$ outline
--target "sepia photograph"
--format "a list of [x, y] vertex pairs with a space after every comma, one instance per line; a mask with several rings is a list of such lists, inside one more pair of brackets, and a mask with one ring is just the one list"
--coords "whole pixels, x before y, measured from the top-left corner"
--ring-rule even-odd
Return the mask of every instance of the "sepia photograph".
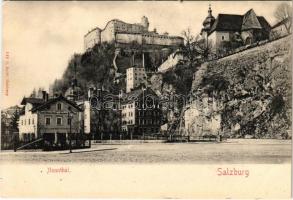
[[0, 197], [76, 197], [115, 198], [254, 198], [291, 198], [292, 124], [292, 1], [2, 1], [1, 131], [0, 174]]

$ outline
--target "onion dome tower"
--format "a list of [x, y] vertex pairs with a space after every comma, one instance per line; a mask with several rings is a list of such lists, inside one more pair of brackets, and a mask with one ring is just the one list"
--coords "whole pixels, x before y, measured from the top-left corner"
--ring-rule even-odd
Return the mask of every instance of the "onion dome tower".
[[215, 20], [215, 19], [212, 15], [212, 11], [211, 6], [209, 3], [208, 15], [205, 19], [203, 23], [203, 27], [201, 31], [201, 34], [205, 37], [206, 37], [211, 29], [213, 24], [214, 24]]

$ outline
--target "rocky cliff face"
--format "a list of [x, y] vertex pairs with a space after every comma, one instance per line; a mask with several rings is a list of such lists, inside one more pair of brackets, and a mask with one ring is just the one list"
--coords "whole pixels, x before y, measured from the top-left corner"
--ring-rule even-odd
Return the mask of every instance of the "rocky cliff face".
[[150, 82], [150, 86], [156, 93], [160, 98], [163, 103], [163, 111], [165, 119], [163, 121], [170, 124], [174, 122], [180, 115], [182, 109], [186, 103], [191, 89], [193, 73], [194, 73], [198, 66], [196, 66], [185, 64], [178, 64], [168, 71], [164, 73], [157, 73], [151, 76], [149, 82]]
[[191, 135], [217, 134], [220, 133], [230, 137], [278, 138], [291, 138], [291, 102], [292, 64], [291, 60], [292, 52], [290, 44], [293, 36], [289, 36], [279, 40], [268, 43], [221, 59], [203, 64], [195, 74], [192, 86], [191, 93], [194, 98], [190, 108], [185, 112], [185, 127]]

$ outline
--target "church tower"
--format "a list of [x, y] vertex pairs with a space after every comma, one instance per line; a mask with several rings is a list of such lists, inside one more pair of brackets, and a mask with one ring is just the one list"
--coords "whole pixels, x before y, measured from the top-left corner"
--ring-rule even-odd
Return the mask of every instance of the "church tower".
[[209, 3], [208, 15], [205, 19], [203, 23], [203, 27], [201, 31], [201, 35], [205, 38], [207, 38], [208, 34], [210, 31], [215, 21], [215, 19], [212, 15], [212, 11], [211, 6]]
[[140, 24], [144, 27], [144, 31], [148, 31], [149, 26], [149, 22], [147, 17], [143, 16], [141, 19], [141, 23]]
[[65, 93], [65, 97], [69, 100], [73, 101], [77, 101], [81, 99], [80, 98], [82, 94], [81, 88], [79, 87], [78, 87], [76, 67], [77, 63], [75, 61], [74, 64], [74, 75], [71, 79], [71, 84], [70, 86]]

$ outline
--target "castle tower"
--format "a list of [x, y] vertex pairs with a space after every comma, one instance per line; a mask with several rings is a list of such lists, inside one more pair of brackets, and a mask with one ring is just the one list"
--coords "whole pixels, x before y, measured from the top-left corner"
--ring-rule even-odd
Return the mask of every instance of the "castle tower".
[[209, 3], [208, 15], [205, 19], [203, 23], [203, 27], [201, 31], [201, 35], [205, 38], [207, 38], [207, 36], [212, 27], [213, 23], [214, 25], [215, 19], [212, 15], [212, 11], [211, 6]]
[[141, 19], [141, 24], [144, 28], [144, 31], [148, 31], [149, 26], [149, 22], [147, 17], [143, 16]]

